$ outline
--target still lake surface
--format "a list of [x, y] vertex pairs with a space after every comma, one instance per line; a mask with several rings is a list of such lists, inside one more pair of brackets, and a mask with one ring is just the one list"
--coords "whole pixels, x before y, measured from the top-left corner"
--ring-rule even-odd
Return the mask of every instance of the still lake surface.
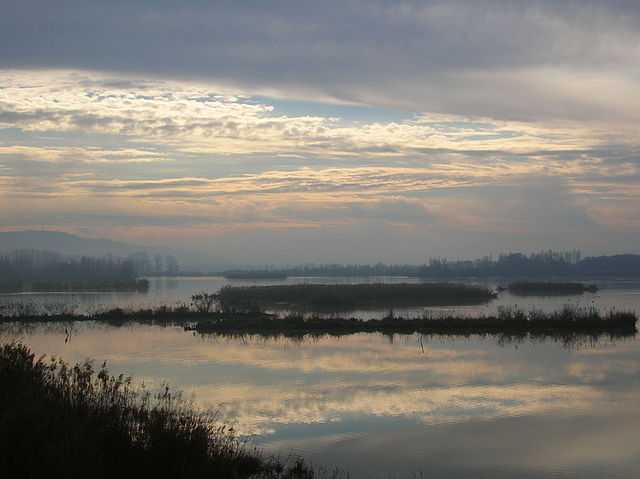
[[[196, 335], [181, 328], [143, 325], [112, 326], [87, 322], [70, 324], [4, 325], [0, 331], [2, 339], [21, 339], [39, 354], [55, 355], [74, 362], [93, 357], [97, 365], [106, 360], [113, 373], [126, 373], [153, 386], [167, 382], [193, 396], [197, 404], [218, 410], [221, 419], [233, 424], [240, 433], [259, 446], [282, 455], [301, 454], [315, 464], [342, 468], [355, 477], [508, 478], [640, 478], [640, 339], [634, 338], [581, 343], [568, 347], [555, 341], [504, 343], [493, 337], [452, 338], [370, 334], [318, 338], [300, 341], [254, 337], [236, 338]], [[195, 291], [212, 291], [229, 282], [221, 278], [155, 278], [148, 294], [40, 295], [30, 297], [39, 301], [74, 301], [82, 308], [121, 306], [135, 307], [186, 301]], [[524, 308], [552, 309], [570, 304], [640, 311], [640, 283], [614, 281], [602, 284], [599, 293], [573, 297], [519, 298], [504, 294], [488, 305], [452, 309], [462, 312], [491, 312], [501, 305], [517, 304]], [[304, 281], [329, 282], [328, 278], [308, 278]], [[385, 312], [364, 312], [367, 317]], [[72, 331], [69, 340], [64, 328]]]

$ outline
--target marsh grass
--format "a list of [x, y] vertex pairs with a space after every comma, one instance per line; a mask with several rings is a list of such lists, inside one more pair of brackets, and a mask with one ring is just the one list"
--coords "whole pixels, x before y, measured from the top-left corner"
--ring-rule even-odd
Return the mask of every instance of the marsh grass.
[[198, 311], [189, 305], [183, 304], [176, 306], [163, 306], [153, 309], [129, 310], [115, 309], [89, 314], [66, 313], [52, 314], [34, 313], [31, 308], [17, 308], [7, 315], [0, 315], [0, 323], [5, 323], [9, 327], [26, 327], [30, 325], [61, 324], [89, 321], [117, 326], [135, 323], [163, 326], [180, 326], [187, 330], [204, 334], [277, 336], [300, 339], [305, 336], [340, 335], [370, 332], [388, 334], [413, 334], [462, 336], [467, 335], [488, 335], [539, 338], [590, 337], [594, 339], [604, 336], [615, 338], [629, 337], [636, 334], [637, 315], [633, 312], [613, 310], [603, 314], [595, 307], [584, 308], [567, 306], [551, 313], [535, 310], [525, 311], [516, 307], [500, 307], [495, 315], [464, 316], [453, 313], [437, 313], [427, 310], [419, 317], [405, 317], [396, 314], [392, 308], [383, 319], [359, 319], [338, 314], [322, 315], [318, 312], [310, 313], [295, 311], [285, 315], [266, 313], [259, 311]]
[[218, 423], [212, 415], [199, 411], [189, 402], [166, 386], [154, 393], [134, 384], [130, 377], [110, 375], [105, 365], [96, 370], [90, 361], [70, 366], [62, 360], [38, 358], [24, 345], [13, 343], [0, 346], [0, 470], [3, 477], [91, 477], [95, 478], [110, 477], [214, 477], [237, 478], [256, 477], [272, 479], [313, 479], [319, 474], [299, 458], [287, 463], [265, 456], [237, 438], [233, 430]]
[[598, 291], [597, 285], [575, 282], [524, 282], [518, 282], [510, 283], [507, 288], [510, 293], [520, 296], [551, 296], [574, 295], [580, 295], [589, 292], [594, 293]]
[[366, 284], [312, 284], [224, 287], [217, 295], [220, 306], [223, 311], [253, 311], [276, 307], [286, 307], [303, 310], [316, 311], [347, 311], [359, 308], [367, 308], [413, 306], [443, 306], [484, 304], [495, 298], [495, 293], [484, 287], [452, 283], [368, 283]]
[[568, 306], [553, 312], [545, 312], [537, 310], [527, 311], [516, 308], [500, 308], [497, 315], [469, 317], [452, 314], [436, 314], [429, 312], [418, 318], [404, 318], [390, 313], [385, 318], [364, 320], [355, 318], [308, 316], [294, 314], [283, 317], [247, 315], [241, 318], [208, 320], [199, 321], [187, 328], [202, 334], [283, 336], [293, 338], [308, 335], [344, 335], [358, 333], [449, 335], [453, 336], [476, 335], [493, 335], [501, 337], [558, 338], [575, 338], [579, 336], [596, 338], [605, 335], [612, 338], [633, 336], [636, 332], [637, 316], [633, 312], [613, 311], [603, 314], [595, 308], [574, 308]]

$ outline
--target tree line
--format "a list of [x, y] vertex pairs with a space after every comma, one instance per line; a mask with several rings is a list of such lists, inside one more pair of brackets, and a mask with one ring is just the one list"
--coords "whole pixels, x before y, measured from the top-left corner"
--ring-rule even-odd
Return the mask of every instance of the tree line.
[[583, 257], [579, 250], [561, 251], [548, 250], [529, 254], [519, 253], [500, 254], [496, 257], [486, 256], [473, 260], [451, 260], [444, 258], [431, 258], [423, 265], [394, 265], [379, 263], [371, 265], [328, 264], [320, 265], [312, 264], [281, 268], [275, 267], [264, 267], [260, 269], [234, 270], [235, 276], [242, 272], [244, 277], [251, 277], [252, 273], [257, 275], [306, 276], [347, 277], [388, 276], [404, 276], [440, 279], [474, 277], [511, 277], [600, 276], [640, 277], [640, 255], [628, 254], [605, 256]]
[[57, 289], [112, 289], [139, 290], [148, 288], [148, 283], [138, 278], [147, 274], [159, 272], [153, 268], [168, 268], [173, 275], [179, 271], [177, 260], [173, 257], [151, 259], [146, 253], [137, 253], [125, 258], [116, 257], [109, 255], [102, 257], [83, 256], [79, 257], [68, 257], [55, 252], [25, 249], [0, 254], [0, 289], [9, 291]]

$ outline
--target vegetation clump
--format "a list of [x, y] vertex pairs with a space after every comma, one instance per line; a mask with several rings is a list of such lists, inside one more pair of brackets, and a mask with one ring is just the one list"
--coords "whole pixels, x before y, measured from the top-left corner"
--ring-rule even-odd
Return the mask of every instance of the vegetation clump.
[[591, 284], [587, 284], [576, 282], [524, 282], [518, 282], [510, 283], [507, 288], [510, 293], [521, 296], [551, 296], [574, 295], [580, 295], [589, 292], [594, 293], [598, 291], [597, 285]]
[[376, 283], [372, 284], [310, 284], [227, 287], [222, 288], [218, 294], [218, 300], [223, 311], [247, 311], [270, 308], [288, 308], [300, 310], [325, 311], [349, 311], [358, 308], [365, 308], [415, 306], [442, 306], [483, 304], [495, 298], [495, 293], [484, 287], [451, 283]]
[[272, 315], [246, 315], [232, 319], [221, 317], [214, 319], [200, 321], [186, 328], [204, 334], [241, 335], [248, 334], [271, 336], [300, 337], [306, 335], [342, 335], [358, 333], [409, 334], [417, 333], [432, 335], [467, 335], [528, 336], [534, 338], [555, 337], [559, 338], [572, 337], [577, 335], [623, 337], [635, 335], [637, 318], [636, 313], [612, 311], [602, 315], [596, 308], [576, 308], [567, 307], [553, 312], [533, 311], [528, 312], [515, 308], [501, 308], [496, 315], [472, 317], [459, 316], [454, 314], [435, 315], [427, 313], [421, 318], [408, 318], [398, 317], [391, 314], [384, 318], [364, 320], [355, 318], [325, 318], [317, 316], [306, 317], [301, 314], [293, 314], [282, 318]]
[[283, 280], [287, 278], [287, 273], [279, 270], [273, 270], [265, 269], [263, 270], [228, 270], [223, 272], [222, 274], [226, 279], [237, 280]]
[[105, 365], [96, 371], [90, 362], [71, 366], [61, 360], [38, 358], [24, 345], [12, 343], [0, 346], [0, 469], [10, 477], [83, 477], [106, 478], [125, 476], [138, 477], [204, 477], [290, 479], [313, 479], [318, 474], [300, 459], [285, 463], [263, 455], [240, 440], [232, 429], [218, 424], [211, 415], [200, 412], [167, 387], [154, 394], [134, 384], [129, 377], [110, 375]]

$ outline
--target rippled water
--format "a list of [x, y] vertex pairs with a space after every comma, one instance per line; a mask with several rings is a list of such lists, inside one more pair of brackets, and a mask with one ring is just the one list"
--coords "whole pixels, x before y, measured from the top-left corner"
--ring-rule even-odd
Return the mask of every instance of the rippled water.
[[[113, 372], [125, 372], [152, 385], [165, 381], [194, 395], [197, 403], [220, 410], [221, 418], [236, 425], [237, 429], [260, 446], [280, 454], [299, 453], [319, 465], [342, 467], [356, 477], [385, 477], [486, 478], [516, 477], [521, 478], [640, 478], [640, 342], [634, 338], [613, 342], [605, 340], [568, 349], [555, 342], [503, 344], [492, 338], [440, 339], [398, 335], [361, 334], [336, 338], [328, 337], [300, 342], [252, 337], [232, 339], [213, 336], [202, 337], [175, 327], [133, 325], [118, 327], [88, 323], [60, 325], [4, 326], [2, 337], [21, 338], [39, 353], [53, 354], [74, 361], [92, 357], [98, 362], [107, 361]], [[73, 332], [66, 344], [65, 327]]]
[[[193, 395], [198, 404], [218, 410], [222, 419], [235, 425], [238, 431], [263, 448], [284, 455], [298, 452], [315, 464], [343, 468], [354, 477], [507, 478], [640, 478], [640, 343], [638, 339], [586, 341], [567, 348], [560, 341], [503, 343], [494, 338], [424, 338], [414, 335], [361, 334], [301, 341], [253, 337], [235, 338], [196, 335], [177, 327], [130, 325], [118, 327], [88, 322], [32, 326], [2, 325], [0, 339], [22, 339], [39, 354], [58, 355], [72, 362], [92, 358], [98, 363], [107, 361], [113, 373], [123, 372], [154, 386], [164, 381]], [[228, 282], [221, 278], [152, 279], [149, 294], [45, 295], [2, 296], [1, 301], [77, 301], [81, 308], [122, 306], [137, 307], [186, 301], [194, 291], [215, 291]], [[616, 308], [640, 312], [640, 284], [619, 282], [600, 283], [599, 293], [573, 297], [519, 298], [504, 294], [488, 305], [450, 309], [470, 313], [490, 313], [500, 306], [517, 304], [524, 308], [555, 309], [565, 304], [595, 305], [603, 309]], [[358, 313], [364, 316], [384, 315], [384, 311]], [[328, 282], [328, 278], [313, 278], [305, 281]], [[381, 278], [390, 281], [408, 281], [400, 278]]]

